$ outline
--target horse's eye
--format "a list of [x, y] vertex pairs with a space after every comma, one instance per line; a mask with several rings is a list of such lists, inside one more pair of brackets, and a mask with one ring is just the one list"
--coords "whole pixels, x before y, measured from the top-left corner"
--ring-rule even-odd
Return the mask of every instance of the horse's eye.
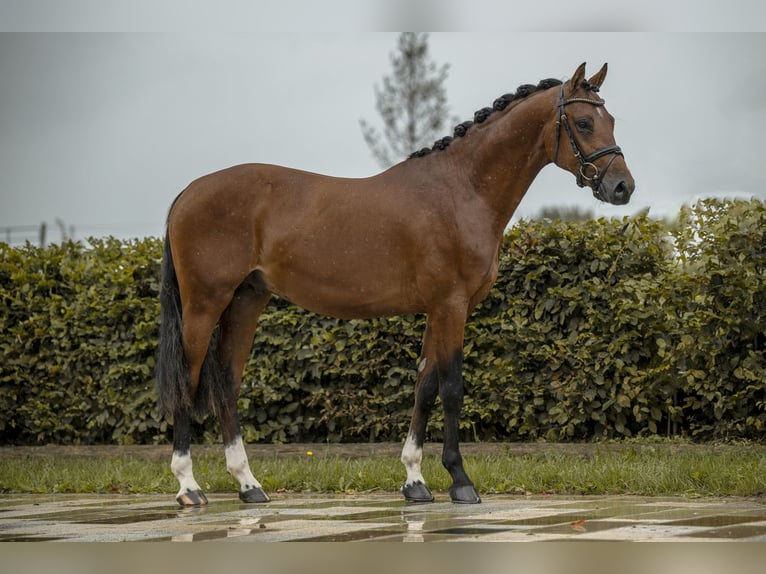
[[592, 131], [592, 125], [589, 119], [582, 119], [576, 120], [576, 126], [579, 131], [584, 132], [588, 132]]

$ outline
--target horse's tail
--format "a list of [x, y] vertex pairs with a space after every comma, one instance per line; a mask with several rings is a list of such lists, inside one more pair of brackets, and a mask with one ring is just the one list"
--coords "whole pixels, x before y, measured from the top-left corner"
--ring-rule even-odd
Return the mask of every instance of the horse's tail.
[[156, 373], [158, 403], [161, 413], [168, 416], [191, 408], [191, 399], [189, 395], [188, 367], [185, 360], [182, 339], [182, 322], [180, 293], [168, 236], [166, 232], [161, 268], [160, 285], [160, 318]]
[[160, 318], [156, 373], [156, 380], [159, 410], [165, 417], [190, 410], [200, 418], [212, 413], [219, 414], [221, 408], [227, 408], [230, 401], [231, 385], [226, 373], [216, 355], [218, 336], [217, 329], [213, 336], [202, 367], [199, 386], [194, 396], [191, 394], [188, 365], [184, 354], [182, 334], [182, 308], [178, 282], [169, 240], [166, 232], [161, 269], [160, 292]]

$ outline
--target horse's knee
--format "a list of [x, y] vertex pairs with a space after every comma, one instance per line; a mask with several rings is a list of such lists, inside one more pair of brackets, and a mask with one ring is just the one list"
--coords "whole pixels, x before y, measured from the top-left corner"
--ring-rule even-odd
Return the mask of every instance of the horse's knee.
[[458, 413], [462, 407], [463, 403], [464, 390], [462, 379], [462, 353], [458, 352], [451, 360], [440, 366], [439, 383], [439, 393], [445, 413]]
[[422, 377], [418, 382], [416, 388], [416, 402], [419, 408], [426, 413], [430, 413], [439, 391], [439, 383], [438, 376], [434, 368], [431, 371], [424, 373]]
[[442, 464], [448, 471], [453, 469], [462, 468], [462, 457], [460, 453], [457, 449], [445, 448], [442, 454]]
[[445, 414], [458, 414], [462, 408], [464, 400], [464, 390], [462, 381], [459, 377], [449, 379], [442, 382], [440, 386], [439, 392]]

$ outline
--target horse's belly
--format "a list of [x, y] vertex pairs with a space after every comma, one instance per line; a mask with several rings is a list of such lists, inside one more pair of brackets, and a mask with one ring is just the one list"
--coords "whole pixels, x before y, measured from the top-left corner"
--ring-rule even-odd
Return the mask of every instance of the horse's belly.
[[370, 266], [344, 271], [334, 269], [330, 260], [326, 265], [316, 268], [312, 265], [300, 266], [277, 266], [261, 269], [270, 290], [279, 296], [299, 306], [319, 314], [348, 319], [356, 318], [361, 319], [421, 312], [420, 297], [413, 281], [409, 281], [389, 266]]

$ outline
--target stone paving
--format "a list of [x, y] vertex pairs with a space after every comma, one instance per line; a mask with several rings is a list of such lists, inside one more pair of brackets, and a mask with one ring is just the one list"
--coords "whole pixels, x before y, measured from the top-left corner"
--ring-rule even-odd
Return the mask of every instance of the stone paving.
[[766, 541], [766, 504], [761, 500], [660, 498], [627, 496], [605, 497], [583, 497], [484, 495], [481, 505], [454, 505], [443, 495], [431, 504], [408, 504], [396, 494], [320, 495], [275, 494], [265, 505], [244, 505], [231, 496], [211, 495], [209, 507], [180, 510], [169, 495], [0, 495], [0, 541], [84, 541], [170, 541], [187, 542], [210, 541], [244, 542], [259, 541], [386, 541], [411, 542], [470, 541]]

